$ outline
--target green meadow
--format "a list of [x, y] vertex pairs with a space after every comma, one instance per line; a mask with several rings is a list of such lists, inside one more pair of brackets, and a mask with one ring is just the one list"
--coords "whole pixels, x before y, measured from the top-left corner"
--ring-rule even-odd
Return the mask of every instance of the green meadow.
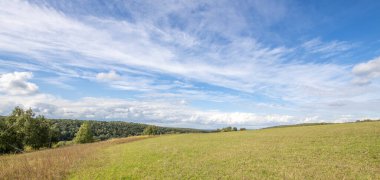
[[380, 121], [369, 122], [288, 127], [229, 132], [209, 133], [179, 134], [156, 136], [137, 136], [125, 138], [118, 138], [99, 142], [67, 146], [13, 155], [0, 155], [0, 179], [380, 179]]
[[353, 123], [326, 125], [291, 127], [220, 133], [198, 134], [167, 135], [124, 144], [119, 144], [102, 149], [97, 153], [99, 159], [87, 161], [85, 165], [73, 171], [69, 177], [71, 179], [380, 179], [380, 122], [366, 122], [364, 123]]

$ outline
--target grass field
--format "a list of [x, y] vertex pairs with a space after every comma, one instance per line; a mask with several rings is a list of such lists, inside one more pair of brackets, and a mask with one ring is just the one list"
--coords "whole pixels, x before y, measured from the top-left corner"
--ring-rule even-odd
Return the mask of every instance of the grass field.
[[78, 179], [190, 179], [315, 179], [380, 179], [380, 122], [370, 122], [368, 123], [355, 123], [300, 127], [291, 127], [238, 132], [203, 134], [170, 135], [127, 144], [121, 144], [104, 149], [99, 154], [104, 161], [100, 162], [94, 161], [73, 173], [69, 178]]
[[[121, 141], [117, 143], [98, 143], [67, 147], [66, 157], [72, 160], [63, 165], [59, 163], [62, 159], [61, 155], [64, 148], [24, 154], [0, 157], [1, 164], [0, 169], [0, 176], [6, 179], [14, 179], [19, 172], [13, 169], [24, 167], [26, 158], [37, 159], [45, 153], [52, 154], [46, 159], [51, 165], [38, 167], [30, 172], [24, 170], [25, 174], [29, 173], [29, 178], [42, 179], [49, 179], [53, 177], [75, 179], [380, 179], [380, 122], [373, 122], [355, 123], [309, 126], [291, 127], [235, 132], [200, 134], [167, 135], [128, 143]], [[70, 170], [62, 170], [62, 166], [65, 167]], [[50, 172], [51, 171], [61, 172], [61, 174]], [[5, 161], [9, 165], [2, 165]], [[10, 167], [11, 164], [17, 164]]]

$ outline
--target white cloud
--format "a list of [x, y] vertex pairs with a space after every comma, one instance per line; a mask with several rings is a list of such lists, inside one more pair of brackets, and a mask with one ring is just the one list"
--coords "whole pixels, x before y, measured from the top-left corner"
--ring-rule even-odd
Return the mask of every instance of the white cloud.
[[28, 81], [28, 80], [32, 78], [33, 74], [30, 72], [12, 72], [14, 73], [10, 73], [0, 74], [0, 92], [10, 95], [26, 95], [36, 93], [38, 90], [38, 86], [35, 84]]
[[[83, 22], [70, 18], [49, 8], [44, 8], [21, 2], [1, 2], [0, 16], [2, 16], [0, 22], [1, 26], [0, 33], [0, 48], [6, 51], [21, 53], [35, 58], [41, 66], [41, 70], [50, 69], [59, 73], [76, 77], [81, 75], [70, 67], [97, 69], [107, 67], [114, 69], [133, 67], [137, 69], [143, 69], [173, 75], [178, 75], [217, 85], [224, 86], [225, 82], [233, 82], [237, 79], [247, 78], [250, 74], [240, 70], [245, 66], [243, 61], [237, 65], [225, 64], [231, 58], [237, 59], [237, 55], [241, 56], [248, 52], [256, 58], [274, 59], [270, 56], [277, 56], [280, 52], [262, 47], [254, 41], [235, 40], [231, 52], [228, 47], [216, 47], [207, 54], [212, 55], [212, 51], [219, 52], [223, 48], [227, 50], [230, 54], [228, 58], [218, 60], [222, 62], [208, 63], [207, 56], [201, 58], [186, 54], [180, 56], [174, 51], [181, 52], [181, 45], [174, 49], [170, 46], [165, 45], [160, 41], [167, 42], [168, 36], [178, 42], [177, 33], [186, 38], [183, 48], [187, 48], [189, 44], [188, 39], [197, 39], [188, 32], [184, 31], [173, 33], [173, 30], [166, 27], [157, 27], [151, 24], [147, 20], [134, 24], [124, 21], [90, 18]], [[239, 88], [239, 84], [243, 84], [239, 82], [228, 86]], [[22, 12], [14, 14], [19, 8], [26, 9]], [[152, 39], [157, 33], [162, 35], [155, 37], [157, 41]], [[242, 52], [242, 45], [248, 48]], [[73, 54], [82, 59], [72, 58]], [[246, 67], [245, 71], [252, 71]], [[63, 36], [67, 38], [56, 38]], [[11, 42], [18, 42], [17, 45]], [[193, 42], [198, 40], [189, 40]], [[203, 48], [202, 46], [196, 48]]]
[[357, 65], [354, 66], [352, 72], [359, 76], [370, 78], [375, 78], [380, 77], [380, 57], [378, 57], [376, 58], [371, 60], [367, 62], [361, 63]]
[[118, 99], [100, 98], [85, 97], [78, 100], [67, 100], [59, 98], [46, 94], [36, 94], [27, 97], [13, 96], [0, 96], [0, 100], [5, 103], [0, 104], [1, 114], [8, 113], [15, 106], [20, 105], [24, 107], [30, 107], [38, 114], [42, 114], [51, 118], [64, 118], [87, 119], [110, 120], [120, 120], [145, 123], [162, 124], [172, 126], [176, 124], [185, 124], [190, 127], [207, 128], [212, 128], [221, 127], [229, 125], [239, 126], [254, 127], [268, 126], [275, 124], [286, 124], [298, 122], [302, 122], [302, 120], [298, 120], [294, 117], [286, 115], [273, 114], [267, 115], [259, 115], [252, 113], [248, 113], [234, 112], [228, 113], [216, 111], [203, 111], [191, 108], [180, 102], [175, 104], [159, 101], [139, 101]]
[[[376, 108], [380, 103], [380, 97], [378, 100], [356, 101], [335, 101], [331, 100], [325, 104], [321, 103], [317, 104], [311, 104], [310, 107], [300, 107], [300, 110], [309, 113], [301, 114], [298, 113], [294, 114], [278, 113], [278, 111], [282, 107], [272, 107], [277, 113], [267, 113], [233, 112], [225, 112], [217, 110], [202, 110], [191, 107], [184, 99], [180, 100], [164, 97], [161, 99], [152, 100], [152, 98], [142, 99], [137, 100], [131, 99], [108, 98], [94, 97], [85, 97], [75, 100], [68, 100], [48, 94], [38, 93], [21, 95], [17, 94], [10, 94], [0, 95], [0, 114], [5, 115], [10, 112], [13, 107], [17, 106], [30, 107], [38, 113], [51, 118], [93, 119], [100, 120], [120, 120], [170, 126], [181, 126], [201, 128], [214, 128], [228, 126], [234, 126], [256, 128], [282, 124], [289, 124], [313, 122], [340, 122], [351, 121], [371, 117], [376, 118], [376, 114], [372, 114], [378, 109]], [[31, 73], [24, 72], [6, 73], [6, 79], [25, 79], [20, 82], [29, 83], [25, 81], [32, 77]], [[346, 116], [346, 112], [351, 112], [350, 116]], [[4, 75], [2, 75], [0, 81], [2, 82]], [[194, 94], [199, 95], [195, 90]], [[311, 108], [314, 112], [310, 113]]]
[[[94, 119], [99, 120], [118, 120], [134, 122], [147, 123], [169, 126], [181, 126], [201, 128], [218, 128], [228, 126], [233, 126], [255, 128], [284, 124], [306, 123], [313, 122], [344, 122], [367, 118], [380, 118], [372, 115], [354, 114], [347, 116], [343, 114], [338, 114], [330, 109], [326, 109], [326, 112], [332, 112], [326, 116], [320, 116], [311, 114], [305, 115], [292, 115], [271, 113], [263, 115], [261, 114], [241, 112], [229, 112], [198, 110], [180, 102], [176, 103], [164, 101], [152, 101], [130, 100], [110, 98], [104, 98], [86, 97], [76, 100], [67, 100], [47, 94], [36, 94], [25, 97], [4, 95], [0, 95], [0, 101], [3, 102], [0, 106], [0, 113], [3, 115], [10, 113], [11, 109], [16, 106], [30, 107], [38, 114], [42, 114], [50, 118]], [[352, 108], [358, 109], [368, 106], [364, 104], [359, 104], [356, 106], [354, 102]], [[375, 104], [367, 104], [372, 107]]]
[[348, 42], [342, 41], [338, 41], [336, 40], [328, 42], [324, 42], [319, 38], [315, 38], [313, 39], [312, 39], [303, 43], [302, 46], [307, 52], [308, 53], [318, 53], [323, 54], [323, 57], [330, 57], [338, 54], [342, 52], [347, 51], [353, 48], [354, 46], [353, 44]]
[[120, 79], [120, 75], [119, 74], [118, 75], [116, 71], [112, 70], [107, 73], [101, 72], [103, 73], [98, 73], [96, 76], [97, 79], [103, 81], [111, 81], [118, 80]]
[[[147, 92], [141, 96], [159, 98], [173, 97], [190, 101], [196, 99], [219, 101], [225, 97], [230, 101], [236, 100], [236, 96], [214, 92], [195, 87], [198, 82], [234, 90], [234, 93], [247, 93], [252, 96], [262, 97], [285, 103], [286, 108], [303, 108], [302, 112], [310, 113], [312, 117], [316, 117], [313, 113], [317, 103], [320, 109], [325, 109], [318, 118], [327, 117], [330, 102], [345, 100], [354, 103], [380, 98], [379, 89], [375, 87], [368, 88], [353, 86], [352, 82], [363, 85], [370, 82], [369, 78], [378, 77], [378, 59], [356, 66], [351, 74], [351, 66], [347, 65], [299, 62], [295, 59], [286, 59], [292, 53], [291, 48], [267, 46], [250, 37], [239, 36], [247, 24], [239, 11], [216, 1], [212, 6], [194, 1], [189, 1], [178, 3], [160, 3], [148, 5], [143, 12], [131, 5], [127, 5], [136, 20], [133, 22], [89, 16], [72, 17], [48, 7], [36, 5], [21, 1], [0, 1], [0, 51], [29, 57], [28, 62], [13, 60], [0, 60], [4, 66], [0, 68], [10, 69], [14, 66], [25, 71], [43, 71], [70, 78], [80, 78], [90, 80], [102, 80], [114, 88], [126, 90], [135, 90]], [[70, 101], [40, 94], [35, 96], [36, 100], [28, 100], [29, 104], [36, 108], [47, 107], [40, 111], [67, 117], [84, 118], [88, 117], [109, 118], [122, 118], [126, 111], [132, 117], [146, 118], [171, 122], [178, 121], [210, 123], [255, 123], [263, 119], [268, 123], [271, 119], [276, 122], [294, 119], [301, 120], [310, 114], [282, 113], [286, 115], [258, 115], [254, 113], [230, 113], [202, 111], [176, 106], [171, 101], [164, 104], [155, 104], [133, 103], [118, 99], [104, 99], [108, 106], [94, 106], [104, 100], [98, 98], [93, 100], [85, 98], [77, 101]], [[350, 50], [353, 46], [348, 42], [338, 41], [324, 42], [317, 38], [304, 43], [303, 48], [311, 53], [321, 53], [330, 56]], [[287, 12], [286, 8], [280, 8], [278, 14], [273, 14], [270, 10], [275, 4], [258, 3], [260, 16], [272, 15], [269, 24], [280, 20]], [[183, 18], [187, 24], [179, 28], [173, 28], [170, 24], [172, 14]], [[177, 79], [186, 79], [190, 85], [183, 85], [167, 81], [160, 81], [161, 76]], [[8, 104], [23, 103], [16, 96], [14, 101], [7, 98]], [[24, 85], [29, 83], [29, 91], [33, 89], [33, 84], [26, 79]], [[194, 14], [194, 9], [208, 9]], [[77, 105], [77, 109], [70, 107], [71, 104]], [[264, 106], [272, 103], [261, 102]], [[178, 91], [168, 91], [178, 87]], [[373, 106], [378, 102], [371, 102]], [[92, 72], [102, 72], [97, 74]]]

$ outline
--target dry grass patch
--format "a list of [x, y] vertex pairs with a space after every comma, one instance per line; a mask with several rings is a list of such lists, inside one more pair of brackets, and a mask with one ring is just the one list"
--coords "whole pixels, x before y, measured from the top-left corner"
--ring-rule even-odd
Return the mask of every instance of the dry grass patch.
[[106, 141], [87, 144], [74, 145], [55, 149], [49, 149], [27, 153], [21, 154], [0, 156], [0, 175], [1, 179], [64, 179], [71, 171], [84, 165], [89, 161], [100, 160], [96, 153], [99, 150], [112, 145], [126, 143], [147, 138], [147, 136], [137, 136], [133, 137], [113, 139]]

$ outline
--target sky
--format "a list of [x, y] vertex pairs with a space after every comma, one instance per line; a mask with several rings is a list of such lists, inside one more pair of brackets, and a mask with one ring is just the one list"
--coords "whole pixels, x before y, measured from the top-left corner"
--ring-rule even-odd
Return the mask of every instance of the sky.
[[318, 122], [347, 122], [362, 119], [380, 119], [380, 1], [352, 1], [348, 0], [320, 1], [267, 0], [233, 1], [215, 0], [201, 1], [193, 0], [179, 1], [165, 0], [161, 1], [147, 0], [70, 0], [64, 1], [46, 0], [36, 1], [0, 0], [0, 115], [8, 115], [15, 106], [33, 109], [36, 113], [51, 118], [66, 118], [86, 120], [125, 121], [175, 127], [186, 127], [207, 129], [233, 126], [253, 129], [275, 125]]

